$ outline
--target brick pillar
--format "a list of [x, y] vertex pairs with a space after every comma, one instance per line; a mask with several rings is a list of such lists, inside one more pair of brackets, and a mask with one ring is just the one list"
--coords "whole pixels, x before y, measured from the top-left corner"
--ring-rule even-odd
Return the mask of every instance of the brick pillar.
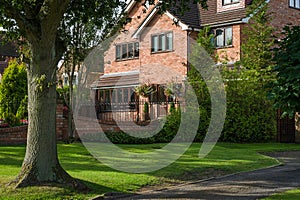
[[62, 99], [57, 101], [56, 116], [56, 129], [57, 139], [60, 140], [66, 140], [68, 137], [67, 126], [67, 120], [64, 116], [64, 107]]

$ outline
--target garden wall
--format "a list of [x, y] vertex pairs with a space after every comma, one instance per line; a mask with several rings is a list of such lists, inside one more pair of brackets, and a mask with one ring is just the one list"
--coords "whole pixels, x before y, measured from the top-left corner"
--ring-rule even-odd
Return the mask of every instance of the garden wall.
[[15, 144], [22, 144], [26, 143], [27, 131], [27, 125], [23, 125], [25, 126], [12, 127], [8, 128], [1, 128], [0, 131], [0, 145]]
[[[9, 145], [20, 144], [24, 144], [26, 143], [28, 126], [24, 124], [24, 126], [13, 127], [7, 128], [0, 128], [0, 145]], [[66, 139], [68, 138], [67, 127], [67, 120], [64, 116], [63, 112], [64, 108], [63, 104], [60, 102], [58, 102], [57, 107], [56, 114], [57, 116], [56, 121], [56, 125], [57, 139], [61, 141]]]

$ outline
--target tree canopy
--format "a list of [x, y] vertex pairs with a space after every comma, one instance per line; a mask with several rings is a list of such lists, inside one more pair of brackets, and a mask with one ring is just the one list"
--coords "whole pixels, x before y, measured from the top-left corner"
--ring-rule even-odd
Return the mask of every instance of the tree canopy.
[[289, 115], [289, 117], [293, 118], [296, 112], [300, 112], [300, 26], [287, 27], [288, 26], [284, 28], [285, 32], [285, 37], [279, 41], [278, 47], [275, 50], [275, 54], [274, 59], [276, 63], [274, 70], [276, 74], [276, 78], [274, 82], [270, 86], [271, 90], [269, 94], [270, 98], [275, 101], [275, 107], [282, 110], [284, 115]]

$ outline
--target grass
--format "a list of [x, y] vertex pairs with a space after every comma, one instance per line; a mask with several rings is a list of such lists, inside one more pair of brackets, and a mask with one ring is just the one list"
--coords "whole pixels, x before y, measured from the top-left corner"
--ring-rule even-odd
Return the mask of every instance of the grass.
[[[200, 148], [200, 144], [193, 144], [184, 155], [174, 163], [163, 169], [154, 172], [143, 174], [131, 174], [114, 170], [102, 164], [90, 155], [82, 144], [78, 143], [72, 144], [58, 144], [59, 159], [64, 169], [73, 176], [85, 182], [92, 190], [87, 194], [74, 191], [69, 188], [53, 187], [46, 186], [38, 187], [30, 187], [16, 190], [11, 188], [4, 187], [4, 185], [15, 177], [18, 173], [24, 156], [25, 150], [25, 146], [4, 146], [0, 147], [0, 199], [86, 199], [109, 192], [133, 192], [138, 190], [143, 187], [153, 187], [171, 184], [181, 183], [185, 181], [190, 181], [237, 172], [252, 170], [278, 164], [277, 160], [257, 153], [262, 152], [293, 150], [300, 150], [300, 145], [290, 144], [267, 143], [261, 144], [245, 144], [219, 143], [208, 156], [202, 159], [198, 159], [198, 152]], [[123, 148], [135, 152], [145, 152], [160, 148], [165, 144], [150, 144], [148, 145], [119, 145]]]
[[299, 189], [289, 190], [285, 192], [281, 193], [275, 194], [269, 197], [264, 199], [265, 200], [299, 200], [300, 198], [300, 187]]

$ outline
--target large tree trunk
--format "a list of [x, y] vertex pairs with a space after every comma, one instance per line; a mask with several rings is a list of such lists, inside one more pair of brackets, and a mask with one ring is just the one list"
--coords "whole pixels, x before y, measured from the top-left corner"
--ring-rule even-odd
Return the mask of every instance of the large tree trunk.
[[29, 120], [26, 153], [20, 173], [14, 182], [18, 188], [30, 185], [37, 185], [56, 182], [57, 183], [70, 184], [75, 187], [83, 186], [79, 182], [73, 179], [60, 165], [58, 160], [56, 142], [56, 68], [57, 60], [55, 48], [55, 42], [41, 41], [40, 42], [31, 46], [33, 57], [32, 63], [28, 68], [28, 106]]

